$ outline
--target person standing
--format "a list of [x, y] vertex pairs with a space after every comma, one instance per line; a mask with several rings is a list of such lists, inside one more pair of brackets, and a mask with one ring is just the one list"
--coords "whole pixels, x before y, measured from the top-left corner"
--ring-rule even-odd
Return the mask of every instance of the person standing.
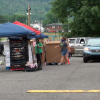
[[41, 59], [42, 63], [45, 63], [45, 48], [43, 39], [39, 39], [39, 40], [42, 44], [43, 45], [42, 50], [42, 55]]
[[66, 55], [68, 51], [67, 48], [66, 37], [62, 37], [60, 45], [56, 46], [55, 48], [61, 47], [62, 56], [61, 57], [60, 63], [57, 65], [62, 65], [65, 60], [66, 65], [69, 65], [67, 63], [67, 59]]
[[66, 55], [67, 59], [67, 63], [70, 64], [69, 59], [69, 53], [71, 49], [70, 48], [70, 44], [68, 40], [69, 39], [65, 39], [68, 41], [66, 41], [67, 43], [67, 47], [68, 51]]
[[68, 57], [70, 61], [71, 54], [72, 56], [71, 49], [71, 45], [69, 41], [68, 53], [69, 53]]
[[35, 48], [37, 60], [38, 66], [38, 70], [42, 70], [42, 64], [41, 60], [42, 52], [43, 45], [42, 44], [39, 40], [40, 39], [36, 39], [36, 43]]

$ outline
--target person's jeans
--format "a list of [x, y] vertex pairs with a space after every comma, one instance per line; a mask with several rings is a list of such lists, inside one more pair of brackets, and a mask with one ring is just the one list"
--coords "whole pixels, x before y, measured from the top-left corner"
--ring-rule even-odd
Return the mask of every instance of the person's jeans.
[[67, 50], [63, 51], [62, 50], [62, 54], [64, 57], [67, 53]]

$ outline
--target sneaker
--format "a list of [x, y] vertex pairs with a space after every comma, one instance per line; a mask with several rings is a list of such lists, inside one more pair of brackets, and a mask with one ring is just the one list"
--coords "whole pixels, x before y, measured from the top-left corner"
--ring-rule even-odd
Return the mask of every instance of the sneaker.
[[58, 65], [63, 65], [60, 63], [58, 63]]

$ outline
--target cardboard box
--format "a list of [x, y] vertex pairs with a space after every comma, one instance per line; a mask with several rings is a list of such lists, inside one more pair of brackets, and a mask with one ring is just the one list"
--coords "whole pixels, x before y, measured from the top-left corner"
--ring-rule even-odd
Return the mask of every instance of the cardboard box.
[[45, 46], [46, 50], [46, 62], [49, 63], [59, 63], [61, 58], [61, 48], [60, 47], [56, 48], [54, 47], [60, 44], [60, 41], [49, 41], [45, 43], [47, 44]]

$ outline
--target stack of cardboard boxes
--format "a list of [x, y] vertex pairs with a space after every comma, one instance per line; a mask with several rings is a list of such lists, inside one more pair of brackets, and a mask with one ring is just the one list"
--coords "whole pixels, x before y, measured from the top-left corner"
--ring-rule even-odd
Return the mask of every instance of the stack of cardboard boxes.
[[47, 44], [45, 46], [46, 52], [46, 62], [49, 63], [59, 63], [60, 62], [61, 54], [61, 48], [60, 47], [56, 48], [54, 47], [57, 46], [60, 44], [60, 41], [49, 41], [45, 43]]

